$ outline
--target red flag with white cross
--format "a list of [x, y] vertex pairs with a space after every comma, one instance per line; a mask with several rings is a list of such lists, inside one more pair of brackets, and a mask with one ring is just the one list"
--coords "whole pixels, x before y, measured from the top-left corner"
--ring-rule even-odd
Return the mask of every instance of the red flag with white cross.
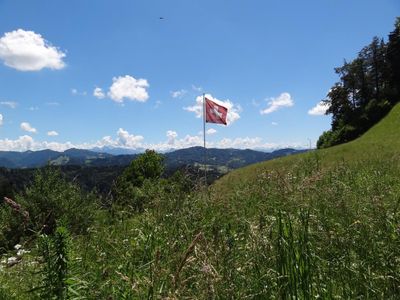
[[227, 125], [227, 121], [226, 121], [228, 109], [222, 105], [218, 104], [211, 100], [207, 98], [205, 98], [205, 106], [206, 122], [209, 123], [214, 123]]

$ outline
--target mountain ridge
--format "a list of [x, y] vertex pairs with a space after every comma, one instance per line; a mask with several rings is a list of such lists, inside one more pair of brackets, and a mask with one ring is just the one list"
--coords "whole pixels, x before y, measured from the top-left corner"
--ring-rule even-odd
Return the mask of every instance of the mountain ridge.
[[[124, 166], [129, 164], [139, 153], [133, 154], [123, 154], [115, 155], [104, 152], [98, 152], [90, 150], [72, 148], [61, 152], [48, 149], [33, 151], [29, 150], [24, 152], [10, 151], [0, 151], [0, 167], [17, 169], [42, 167], [46, 165], [73, 165], [103, 167], [118, 166]], [[213, 148], [206, 149], [207, 157], [207, 165], [214, 166], [224, 166], [231, 170], [254, 163], [278, 157], [306, 151], [307, 150], [298, 150], [291, 148], [286, 148], [273, 151], [269, 153], [250, 149], [239, 149], [229, 148], [225, 149]], [[163, 153], [166, 165], [170, 168], [177, 168], [184, 165], [204, 164], [204, 147], [196, 146]]]

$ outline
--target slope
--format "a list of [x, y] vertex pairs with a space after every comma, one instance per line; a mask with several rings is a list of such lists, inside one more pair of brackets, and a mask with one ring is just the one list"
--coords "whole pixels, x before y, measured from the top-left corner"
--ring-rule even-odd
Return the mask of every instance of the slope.
[[378, 163], [381, 161], [390, 161], [395, 164], [399, 164], [400, 135], [400, 104], [397, 104], [384, 118], [361, 137], [351, 142], [324, 149], [309, 152], [276, 159], [251, 165], [231, 172], [223, 177], [215, 183], [213, 188], [221, 195], [228, 195], [230, 191], [234, 191], [237, 186], [245, 184], [255, 184], [258, 177], [263, 173], [267, 171], [271, 171], [288, 172], [293, 169], [307, 159], [314, 159], [321, 169], [326, 169], [335, 167], [342, 164]]

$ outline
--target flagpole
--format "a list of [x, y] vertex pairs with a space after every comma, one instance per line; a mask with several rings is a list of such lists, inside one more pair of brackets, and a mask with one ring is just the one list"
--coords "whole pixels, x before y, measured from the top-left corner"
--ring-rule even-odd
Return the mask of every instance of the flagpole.
[[205, 99], [205, 95], [203, 92], [203, 133], [204, 151], [204, 182], [206, 187], [207, 185], [207, 159], [206, 142], [206, 134], [205, 130], [206, 126], [206, 106]]

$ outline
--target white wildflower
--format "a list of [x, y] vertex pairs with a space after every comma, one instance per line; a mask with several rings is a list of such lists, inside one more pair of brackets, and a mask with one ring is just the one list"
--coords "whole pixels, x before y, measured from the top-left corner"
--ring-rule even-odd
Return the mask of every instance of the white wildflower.
[[15, 250], [18, 250], [22, 248], [22, 245], [18, 244], [17, 243], [14, 247]]
[[17, 260], [17, 258], [15, 257], [9, 257], [7, 260], [7, 264], [11, 264], [16, 262]]
[[17, 256], [19, 256], [20, 257], [27, 253], [30, 253], [30, 251], [22, 249], [20, 249], [19, 251], [18, 249]]

